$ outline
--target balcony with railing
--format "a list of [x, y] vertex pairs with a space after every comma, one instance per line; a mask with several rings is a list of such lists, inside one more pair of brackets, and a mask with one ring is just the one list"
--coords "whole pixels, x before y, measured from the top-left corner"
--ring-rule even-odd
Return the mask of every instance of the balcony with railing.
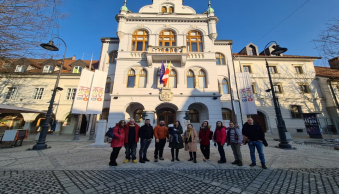
[[165, 60], [174, 62], [175, 61], [179, 61], [181, 65], [181, 66], [185, 66], [188, 55], [187, 51], [186, 46], [148, 46], [147, 54], [146, 55], [147, 61], [149, 66], [152, 66], [152, 63], [156, 61], [165, 61]]

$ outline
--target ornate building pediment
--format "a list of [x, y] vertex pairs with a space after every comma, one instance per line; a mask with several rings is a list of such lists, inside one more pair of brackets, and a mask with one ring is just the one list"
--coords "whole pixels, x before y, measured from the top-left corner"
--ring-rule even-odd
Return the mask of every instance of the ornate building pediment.
[[159, 92], [159, 97], [161, 101], [171, 101], [173, 98], [173, 93], [172, 93], [170, 88], [165, 88], [164, 86], [161, 90], [160, 94]]

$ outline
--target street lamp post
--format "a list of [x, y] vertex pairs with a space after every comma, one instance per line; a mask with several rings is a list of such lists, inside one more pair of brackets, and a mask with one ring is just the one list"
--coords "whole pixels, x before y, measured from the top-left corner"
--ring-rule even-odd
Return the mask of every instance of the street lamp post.
[[65, 45], [65, 51], [63, 57], [62, 63], [61, 63], [58, 75], [56, 81], [53, 91], [48, 110], [46, 114], [46, 118], [42, 126], [38, 142], [33, 146], [33, 150], [42, 150], [47, 148], [46, 139], [47, 134], [48, 132], [49, 124], [53, 110], [53, 106], [56, 95], [57, 90], [62, 90], [62, 88], [58, 87], [59, 82], [62, 70], [64, 64], [65, 54], [66, 56], [67, 47], [66, 43], [62, 39], [58, 37], [55, 37], [47, 43], [40, 44], [41, 47], [48, 50], [53, 51], [59, 51], [59, 48], [54, 45], [53, 39], [55, 39], [56, 38], [61, 40]]
[[276, 41], [270, 41], [265, 47], [264, 52], [266, 64], [266, 68], [267, 68], [270, 85], [274, 104], [277, 121], [277, 126], [279, 135], [280, 143], [278, 147], [284, 149], [290, 149], [292, 148], [288, 141], [287, 141], [285, 132], [287, 131], [286, 128], [285, 123], [282, 117], [280, 106], [278, 106], [277, 99], [273, 85], [271, 76], [267, 59], [266, 52], [267, 46], [271, 43], [276, 43], [275, 50], [271, 52], [271, 54], [276, 55], [278, 55], [287, 51], [287, 48], [283, 48], [278, 45]]

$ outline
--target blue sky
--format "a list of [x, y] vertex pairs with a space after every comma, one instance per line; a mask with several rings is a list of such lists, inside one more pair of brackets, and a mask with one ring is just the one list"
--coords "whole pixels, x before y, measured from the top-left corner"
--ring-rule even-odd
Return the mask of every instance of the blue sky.
[[[330, 20], [339, 16], [339, 0], [286, 0], [282, 1], [268, 0], [245, 0], [241, 1], [221, 0], [212, 0], [212, 6], [215, 10], [215, 14], [220, 19], [217, 25], [218, 35], [218, 39], [230, 39], [234, 41], [233, 48], [233, 52], [238, 52], [246, 45], [251, 42], [257, 45], [260, 52], [268, 42], [273, 40], [277, 41], [280, 45], [289, 49], [286, 54], [291, 55], [320, 56], [312, 40], [316, 38], [319, 33], [326, 28], [326, 23]], [[95, 60], [99, 60], [99, 56], [101, 51], [101, 37], [116, 37], [117, 24], [115, 17], [123, 4], [124, 0], [67, 0], [61, 8], [61, 12], [68, 13], [68, 17], [59, 21], [60, 28], [53, 31], [65, 40], [68, 46], [67, 57], [75, 56], [79, 59], [90, 60], [92, 52]], [[195, 9], [198, 13], [202, 13], [207, 10], [208, 0], [185, 0], [183, 5], [188, 5]], [[133, 12], [138, 12], [141, 7], [152, 3], [152, 0], [127, 0], [127, 6]], [[281, 24], [274, 30], [264, 37], [271, 30], [306, 1], [306, 4]], [[320, 66], [327, 65], [326, 60], [317, 60], [314, 64]], [[60, 48], [59, 54], [62, 55], [64, 50]]]

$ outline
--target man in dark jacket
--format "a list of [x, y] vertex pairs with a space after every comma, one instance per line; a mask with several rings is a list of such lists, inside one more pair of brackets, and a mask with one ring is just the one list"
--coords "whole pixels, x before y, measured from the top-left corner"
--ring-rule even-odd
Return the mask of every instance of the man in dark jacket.
[[[125, 158], [124, 163], [126, 163], [130, 161], [132, 159], [133, 163], [137, 163], [136, 157], [136, 153], [137, 143], [139, 139], [139, 134], [138, 136], [139, 129], [140, 127], [135, 123], [134, 119], [130, 119], [130, 120], [126, 127], [125, 134], [125, 145], [126, 153], [125, 151], [126, 157], [125, 155], [126, 159]], [[132, 158], [131, 157], [132, 154]]]
[[142, 163], [148, 162], [151, 160], [147, 159], [147, 150], [153, 138], [153, 128], [150, 124], [150, 119], [146, 119], [145, 121], [145, 125], [142, 126], [139, 131], [140, 143], [139, 158], [139, 162]]
[[252, 162], [250, 165], [252, 167], [256, 165], [255, 149], [257, 149], [262, 166], [263, 169], [267, 169], [266, 165], [265, 164], [265, 159], [263, 151], [263, 143], [265, 140], [265, 135], [260, 125], [256, 124], [254, 124], [254, 122], [252, 118], [247, 118], [247, 123], [244, 124], [242, 131], [242, 133], [244, 137], [244, 139], [247, 139], [248, 145], [250, 150], [250, 154]]

